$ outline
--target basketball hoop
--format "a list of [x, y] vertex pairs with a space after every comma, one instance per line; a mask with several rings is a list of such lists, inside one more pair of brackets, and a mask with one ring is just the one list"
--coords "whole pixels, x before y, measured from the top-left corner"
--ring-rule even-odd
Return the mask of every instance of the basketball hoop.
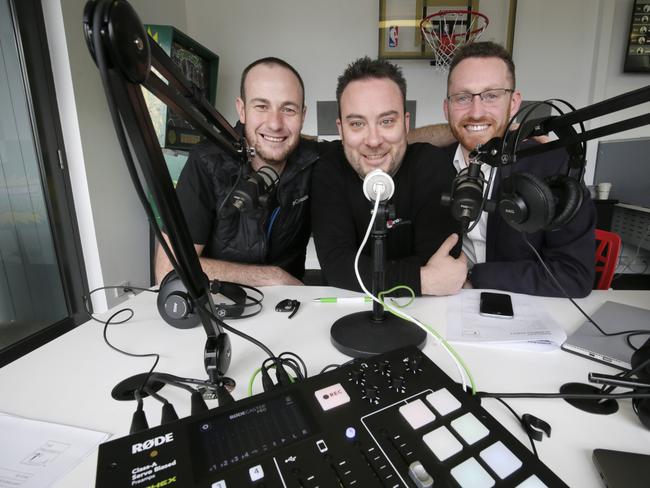
[[485, 30], [489, 22], [487, 16], [478, 12], [469, 10], [442, 10], [424, 18], [420, 24], [420, 29], [425, 39], [433, 51], [437, 70], [446, 72], [457, 49], [464, 45], [478, 40]]

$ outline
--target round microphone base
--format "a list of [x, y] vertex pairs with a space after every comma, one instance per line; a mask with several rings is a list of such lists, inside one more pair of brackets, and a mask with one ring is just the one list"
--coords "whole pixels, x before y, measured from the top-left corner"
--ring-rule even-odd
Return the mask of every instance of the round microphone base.
[[[131, 401], [135, 399], [135, 391], [141, 388], [148, 373], [141, 373], [125, 379], [118, 383], [111, 391], [111, 395], [115, 400], [122, 401]], [[150, 379], [147, 384], [150, 389], [155, 392], [159, 391], [166, 384], [162, 382]], [[149, 395], [144, 391], [141, 391], [141, 397], [145, 397]]]
[[330, 332], [332, 344], [343, 354], [356, 358], [365, 358], [377, 354], [412, 345], [422, 349], [426, 341], [426, 332], [417, 326], [391, 314], [386, 313], [381, 321], [374, 321], [372, 310], [350, 314], [339, 319], [332, 325]]
[[[618, 411], [618, 404], [616, 400], [612, 399], [565, 399], [564, 400], [573, 406], [584, 411], [595, 414], [606, 415], [612, 414]], [[602, 393], [600, 389], [591, 385], [580, 383], [566, 383], [559, 389], [560, 393], [567, 394], [597, 394]]]

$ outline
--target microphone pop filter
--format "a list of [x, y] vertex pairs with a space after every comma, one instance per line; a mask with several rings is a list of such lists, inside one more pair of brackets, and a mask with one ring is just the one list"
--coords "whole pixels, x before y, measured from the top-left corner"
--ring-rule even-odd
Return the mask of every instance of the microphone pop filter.
[[385, 201], [391, 198], [395, 190], [394, 182], [390, 175], [379, 169], [376, 169], [366, 175], [363, 182], [363, 192], [367, 199], [374, 202], [377, 198], [377, 194], [381, 194], [380, 199], [381, 201]]

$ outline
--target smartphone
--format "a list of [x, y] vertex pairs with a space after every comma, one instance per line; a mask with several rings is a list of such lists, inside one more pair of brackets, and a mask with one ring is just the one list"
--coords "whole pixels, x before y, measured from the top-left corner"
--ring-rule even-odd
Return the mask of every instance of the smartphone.
[[479, 314], [483, 316], [512, 319], [514, 316], [511, 298], [510, 295], [502, 293], [482, 292], [480, 295], [480, 303]]

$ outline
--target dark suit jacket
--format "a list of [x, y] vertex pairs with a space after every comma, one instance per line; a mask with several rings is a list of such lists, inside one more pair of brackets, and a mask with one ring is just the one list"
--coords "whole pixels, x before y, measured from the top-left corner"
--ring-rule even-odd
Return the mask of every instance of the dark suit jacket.
[[[472, 269], [471, 281], [474, 288], [487, 288], [543, 296], [565, 296], [545, 270], [533, 252], [526, 244], [520, 232], [516, 230], [503, 220], [498, 210], [488, 215], [486, 242], [486, 262], [477, 264]], [[575, 218], [557, 230], [530, 233], [526, 236], [570, 297], [583, 297], [589, 294], [593, 286], [595, 271], [595, 237], [594, 233], [596, 218], [595, 208], [591, 199], [586, 196]], [[541, 178], [559, 174], [566, 174], [567, 151], [561, 149], [521, 159], [512, 166], [512, 172], [532, 173]], [[497, 171], [492, 195], [498, 202], [500, 175]], [[446, 148], [452, 166], [457, 144]]]

